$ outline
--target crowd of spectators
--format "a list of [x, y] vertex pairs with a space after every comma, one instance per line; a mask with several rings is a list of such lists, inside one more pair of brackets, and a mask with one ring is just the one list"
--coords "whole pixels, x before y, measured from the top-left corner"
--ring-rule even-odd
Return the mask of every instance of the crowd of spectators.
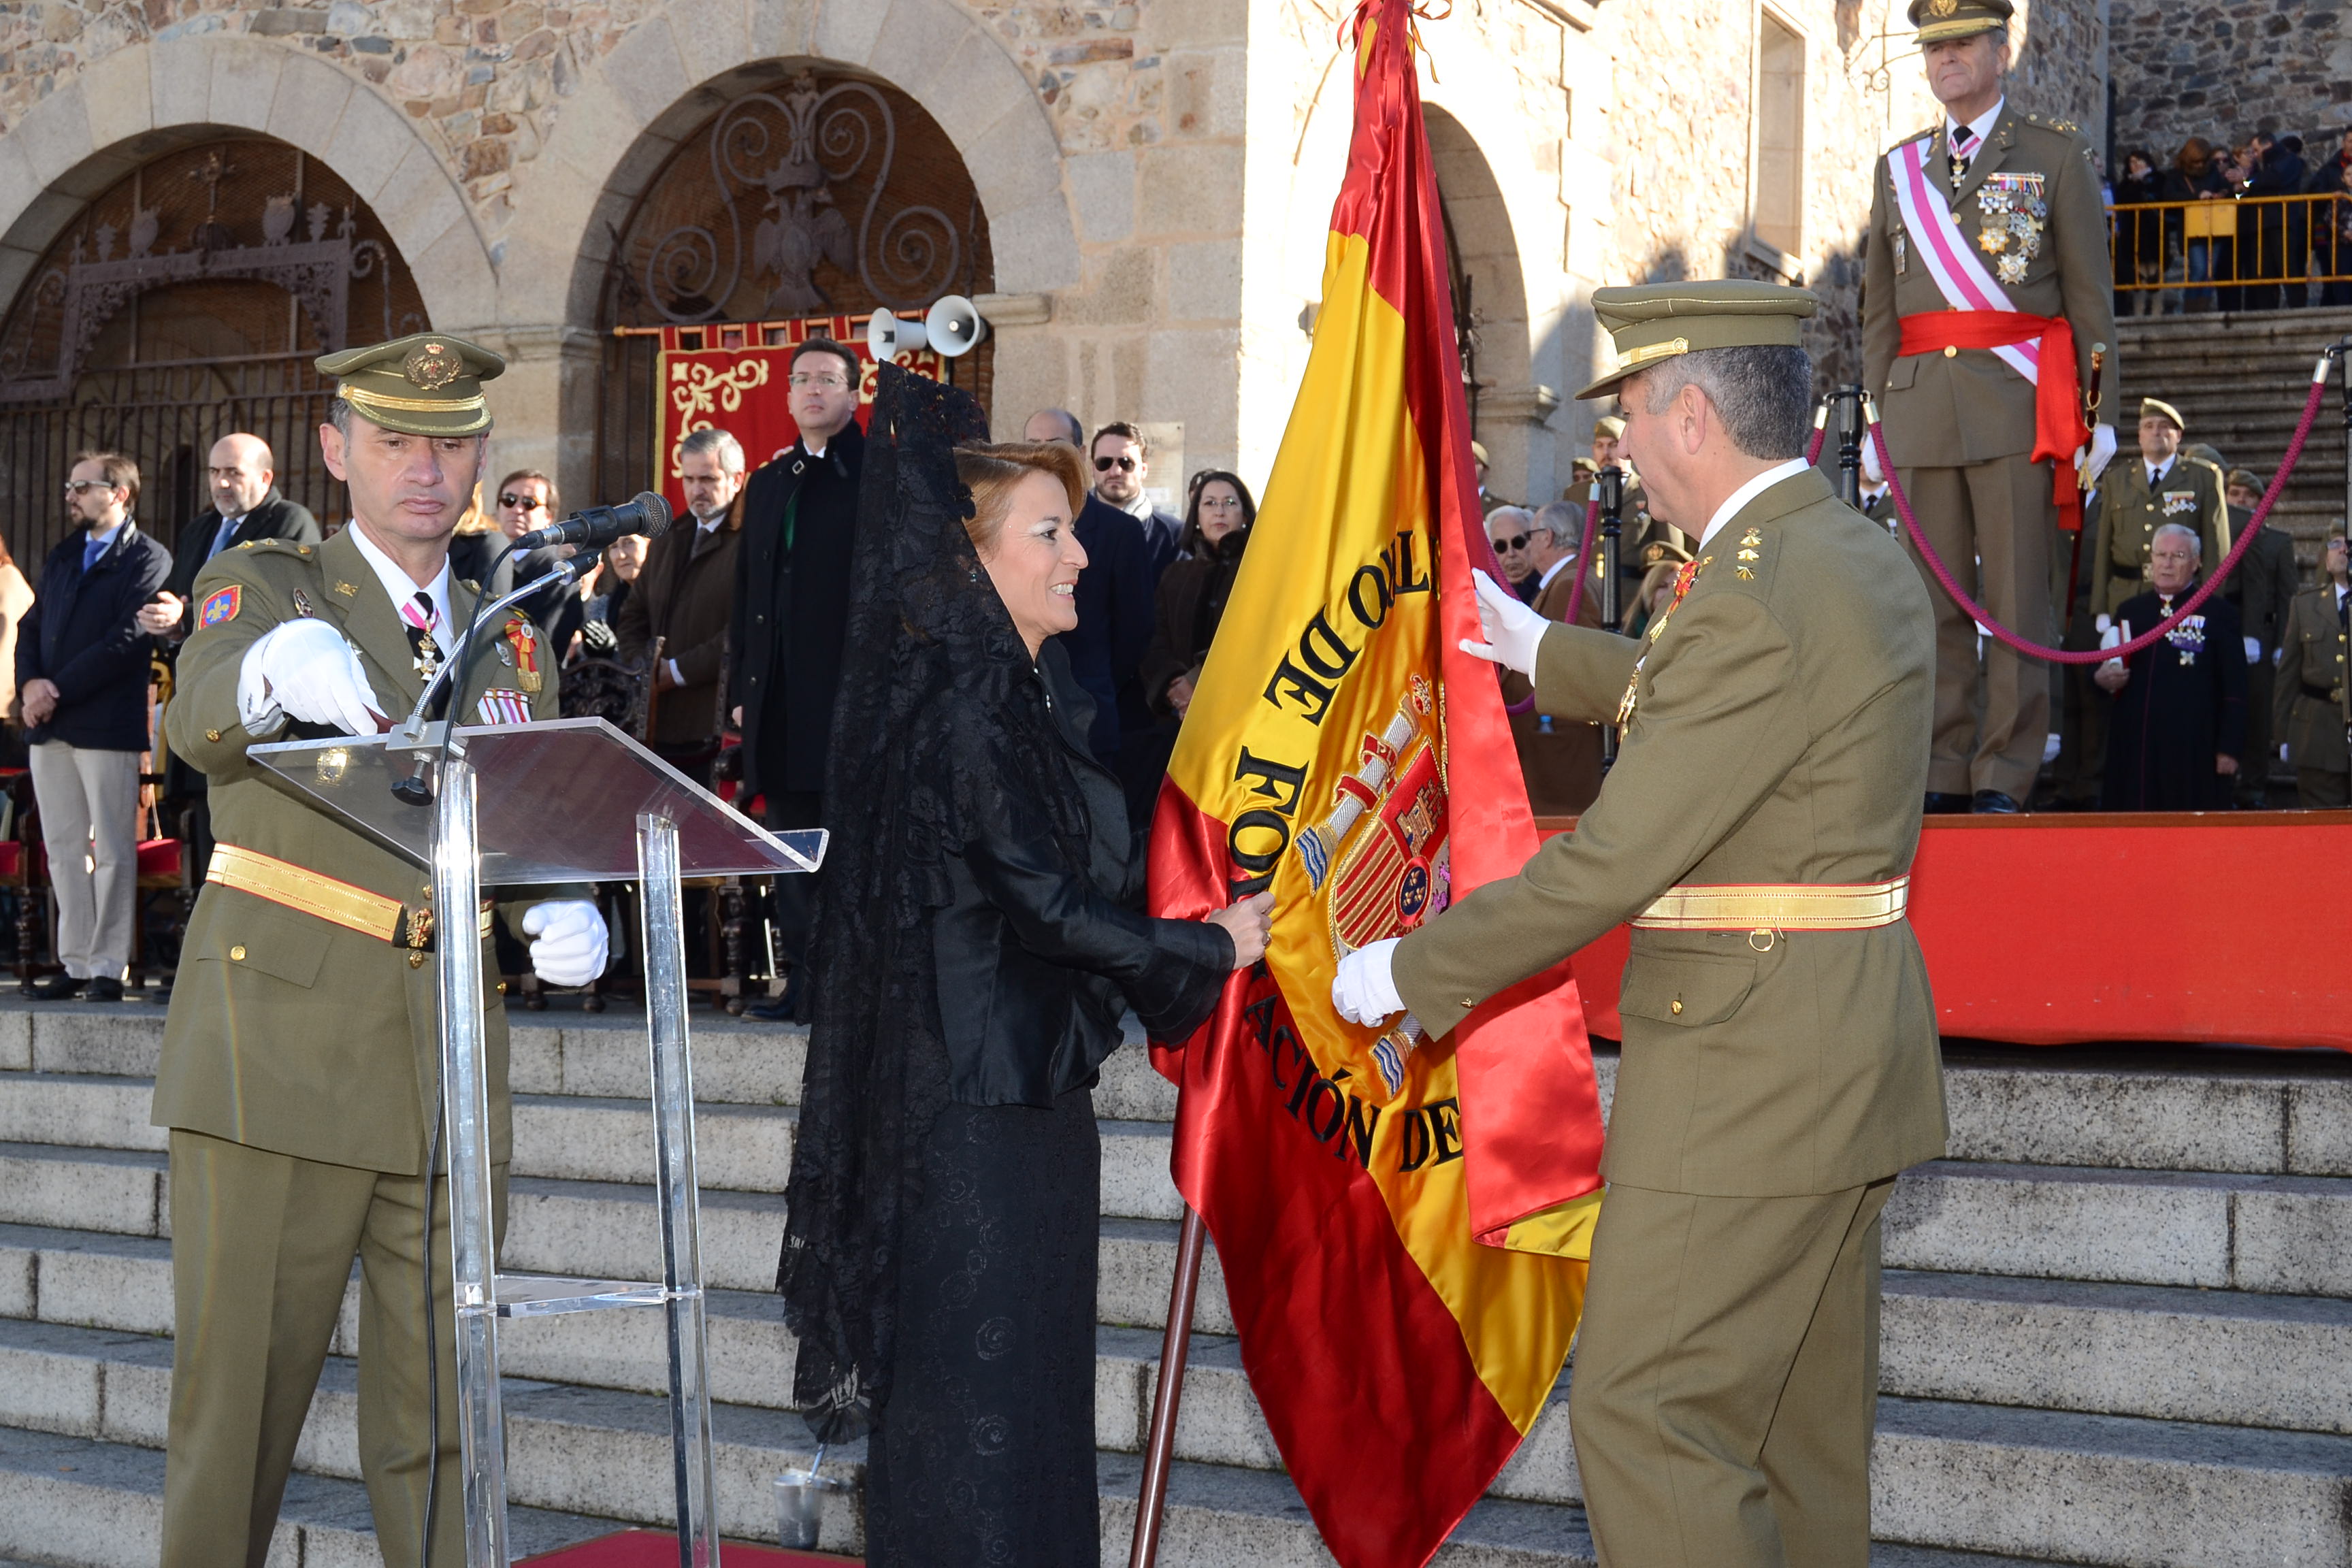
[[2110, 183], [2118, 312], [2142, 314], [2352, 305], [2352, 128], [2346, 129], [2327, 153], [2308, 153], [2302, 136], [2257, 132], [2235, 142], [2190, 136], [2167, 161], [2147, 146], [2127, 149]]

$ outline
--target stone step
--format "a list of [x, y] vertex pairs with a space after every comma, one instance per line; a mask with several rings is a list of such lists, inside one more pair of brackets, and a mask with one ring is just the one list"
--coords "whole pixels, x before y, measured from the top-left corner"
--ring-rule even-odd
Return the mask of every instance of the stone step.
[[1888, 1270], [1882, 1293], [1881, 1390], [1886, 1394], [2339, 1435], [2352, 1434], [2352, 1302], [2335, 1298]]
[[2145, 1568], [2338, 1568], [2352, 1559], [2346, 1519], [2352, 1510], [2352, 1438], [1941, 1402], [1882, 1399], [1873, 1463], [1874, 1529], [1886, 1538], [1936, 1546]]
[[[159, 1555], [164, 1461], [162, 1452], [134, 1446], [0, 1427], [0, 1552], [65, 1568], [152, 1568]], [[287, 1489], [268, 1559], [268, 1568], [382, 1568], [366, 1494], [359, 1482], [297, 1472]], [[518, 1553], [543, 1553], [604, 1534], [618, 1527], [612, 1521], [523, 1508], [509, 1511], [510, 1541]]]
[[[2347, 1562], [2337, 1514], [2352, 1501], [2352, 1439], [1923, 1400], [1883, 1398], [1873, 1480], [1879, 1533], [1920, 1547], [1984, 1551], [2087, 1563], [2209, 1568]], [[669, 1520], [668, 1415], [664, 1398], [508, 1378], [509, 1494], [519, 1505], [659, 1526]], [[156, 1339], [18, 1324], [0, 1326], [0, 1384], [11, 1393], [0, 1434], [0, 1487], [12, 1485], [5, 1455], [30, 1443], [26, 1428], [101, 1446], [160, 1447], [168, 1403], [168, 1344]], [[1178, 1509], [1208, 1508], [1191, 1527], [1240, 1531], [1246, 1545], [1222, 1532], [1220, 1562], [1321, 1562], [1312, 1537], [1265, 1536], [1286, 1520], [1306, 1531], [1303, 1507], [1270, 1463], [1246, 1468], [1191, 1459], [1208, 1430], [1235, 1414], [1229, 1346], [1200, 1345], [1178, 1444], [1196, 1491], [1175, 1499]], [[1575, 1506], [1580, 1493], [1559, 1412], [1565, 1394], [1454, 1542], [1454, 1562], [1590, 1562]], [[765, 1529], [774, 1472], [808, 1462], [814, 1447], [796, 1415], [723, 1404], [714, 1410], [721, 1529], [751, 1538]], [[336, 1356], [326, 1366], [296, 1460], [305, 1475], [349, 1480], [356, 1476], [356, 1366]], [[1137, 1443], [1148, 1408], [1148, 1376], [1137, 1376], [1134, 1399], [1100, 1399], [1097, 1429], [1126, 1449], [1100, 1455], [1106, 1531], [1129, 1528]], [[852, 1552], [860, 1548], [855, 1508], [844, 1502], [825, 1522], [824, 1546]], [[1104, 1346], [1104, 1363], [1144, 1365], [1143, 1335]], [[827, 1473], [854, 1478], [863, 1457], [855, 1447], [828, 1455]], [[0, 1537], [0, 1550], [43, 1550], [43, 1543]], [[1171, 1561], [1205, 1560], [1172, 1545]], [[1553, 1556], [1477, 1555], [1549, 1551]]]
[[2172, 1286], [2305, 1296], [2352, 1297], [2352, 1181], [2330, 1178], [2154, 1172], [1939, 1162], [1906, 1173], [1885, 1211], [1885, 1262], [1890, 1268]]

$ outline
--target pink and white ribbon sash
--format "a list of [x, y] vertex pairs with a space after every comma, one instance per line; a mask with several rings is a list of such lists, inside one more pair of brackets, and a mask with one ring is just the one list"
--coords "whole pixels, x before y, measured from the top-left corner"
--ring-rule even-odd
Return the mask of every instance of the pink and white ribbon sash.
[[[1927, 170], [1926, 153], [1934, 137], [1913, 140], [1892, 150], [1887, 161], [1900, 211], [1920, 258], [1950, 308], [1956, 311], [1979, 310], [2015, 311], [2017, 308], [1979, 258], [1958, 240], [1957, 222], [1946, 199]], [[2039, 385], [2039, 340], [1990, 350], [2032, 384]]]

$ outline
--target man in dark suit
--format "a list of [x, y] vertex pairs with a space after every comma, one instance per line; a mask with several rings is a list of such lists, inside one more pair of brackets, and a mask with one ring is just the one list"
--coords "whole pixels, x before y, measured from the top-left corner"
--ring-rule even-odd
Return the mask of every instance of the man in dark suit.
[[[1602, 744], [1600, 726], [1538, 713], [1529, 701], [1533, 684], [1517, 671], [1504, 670], [1501, 682], [1531, 809], [1537, 816], [1579, 816], [1592, 805], [1602, 784]], [[1545, 620], [1566, 623], [1578, 574], [1582, 509], [1571, 502], [1550, 502], [1537, 512], [1528, 529], [1527, 552], [1536, 569], [1536, 589], [1528, 603]], [[1597, 630], [1601, 625], [1599, 573], [1587, 571], [1576, 624]]]
[[140, 626], [140, 610], [160, 592], [172, 571], [172, 555], [131, 521], [141, 481], [135, 462], [117, 452], [99, 451], [78, 456], [67, 484], [67, 505], [77, 528], [45, 561], [33, 605], [24, 616], [16, 652], [21, 717], [27, 727], [32, 776], [58, 910], [56, 950], [66, 973], [27, 986], [28, 994], [47, 1001], [72, 997], [87, 988], [91, 1000], [120, 1001], [135, 911], [139, 758], [148, 745], [147, 700], [152, 636]]
[[[1142, 706], [1137, 673], [1151, 637], [1155, 605], [1152, 583], [1155, 573], [1139, 522], [1090, 493], [1073, 525], [1088, 561], [1076, 589], [1078, 627], [1055, 637], [1067, 654], [1074, 677], [1096, 701], [1087, 742], [1097, 760], [1116, 772], [1120, 750], [1122, 713]], [[1084, 431], [1074, 414], [1056, 408], [1034, 413], [1024, 426], [1024, 439], [1034, 443], [1063, 441], [1076, 448], [1084, 443]]]
[[1177, 516], [1155, 506], [1144, 490], [1149, 467], [1148, 441], [1139, 427], [1128, 422], [1114, 422], [1097, 428], [1087, 451], [1095, 472], [1094, 498], [1133, 518], [1141, 529], [1146, 543], [1154, 589], [1159, 574], [1178, 555], [1182, 524]]
[[737, 438], [725, 430], [708, 426], [687, 435], [680, 447], [680, 479], [693, 527], [675, 526], [652, 543], [635, 590], [623, 604], [615, 628], [620, 657], [634, 665], [660, 649], [651, 678], [654, 686], [651, 743], [657, 753], [704, 785], [711, 784], [722, 725], [720, 684], [727, 653], [742, 519], [734, 503], [744, 484], [745, 456]]
[[[203, 566], [222, 551], [252, 541], [278, 539], [317, 545], [322, 532], [309, 509], [285, 497], [275, 485], [274, 454], [258, 436], [238, 432], [221, 437], [208, 454], [208, 481], [213, 505], [183, 527], [172, 554], [173, 567], [164, 591], [139, 612], [140, 627], [158, 638], [167, 659], [175, 660], [179, 646], [194, 629], [193, 584]], [[205, 776], [173, 754], [165, 764], [164, 798], [185, 808], [183, 834], [193, 866], [206, 865], [213, 847]]]
[[[729, 634], [734, 655], [727, 700], [742, 735], [745, 796], [764, 795], [767, 826], [780, 830], [820, 827], [830, 724], [840, 678], [863, 456], [863, 432], [856, 422], [863, 369], [853, 351], [831, 339], [814, 338], [799, 345], [789, 372], [789, 408], [800, 434], [797, 442], [750, 476], [742, 493], [742, 525]], [[793, 973], [785, 994], [749, 1011], [772, 1021], [805, 1014], [807, 996], [798, 973], [807, 950], [814, 875], [778, 878], [773, 907], [779, 946]]]

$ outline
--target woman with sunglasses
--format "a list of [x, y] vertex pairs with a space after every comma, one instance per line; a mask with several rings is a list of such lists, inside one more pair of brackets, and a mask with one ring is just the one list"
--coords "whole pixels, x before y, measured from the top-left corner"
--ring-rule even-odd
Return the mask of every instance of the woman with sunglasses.
[[[498, 596], [539, 576], [571, 553], [572, 546], [556, 546], [519, 553], [491, 572], [489, 564], [510, 540], [559, 520], [561, 500], [553, 479], [538, 469], [520, 469], [507, 475], [486, 499], [490, 505], [461, 521], [451, 555], [452, 574], [481, 582], [488, 595]], [[546, 634], [551, 648], [567, 649], [584, 620], [578, 586], [563, 591], [546, 590], [519, 605]], [[467, 525], [478, 514], [488, 525], [478, 532]]]

